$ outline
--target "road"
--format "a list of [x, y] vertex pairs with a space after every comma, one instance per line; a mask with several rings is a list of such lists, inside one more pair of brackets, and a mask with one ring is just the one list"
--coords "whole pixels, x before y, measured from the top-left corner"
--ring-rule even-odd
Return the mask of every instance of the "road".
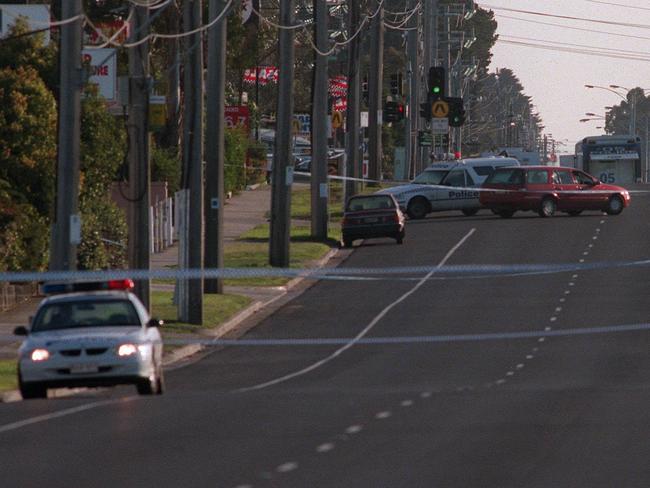
[[[160, 398], [139, 398], [129, 387], [65, 398], [0, 405], [0, 478], [2, 486], [115, 486], [314, 487], [646, 487], [650, 485], [650, 408], [650, 361], [647, 332], [614, 333], [474, 341], [255, 347], [233, 347], [215, 351], [197, 362], [167, 373], [168, 393]], [[645, 323], [650, 293], [646, 267], [617, 268], [535, 275], [450, 278], [434, 274], [427, 280], [321, 281], [250, 331], [248, 338], [309, 338], [398, 337], [539, 331]], [[469, 218], [452, 212], [409, 223], [404, 246], [377, 240], [355, 250], [344, 264], [353, 267], [404, 266], [455, 264], [589, 263], [648, 259], [649, 254], [650, 194], [640, 193], [620, 216], [610, 217], [596, 212], [543, 219], [529, 213], [505, 220], [484, 212]]]

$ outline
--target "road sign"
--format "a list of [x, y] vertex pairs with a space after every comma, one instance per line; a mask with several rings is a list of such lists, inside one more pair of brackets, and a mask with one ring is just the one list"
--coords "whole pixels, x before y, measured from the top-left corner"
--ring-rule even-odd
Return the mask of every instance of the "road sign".
[[293, 119], [292, 122], [292, 131], [293, 135], [297, 135], [300, 131], [301, 125], [300, 121], [296, 119]]
[[449, 106], [447, 102], [443, 100], [436, 100], [432, 105], [432, 114], [434, 118], [446, 118], [449, 113]]
[[342, 112], [336, 111], [335, 110], [332, 114], [332, 128], [337, 129], [343, 126], [343, 116]]
[[431, 133], [427, 131], [419, 131], [418, 136], [418, 142], [420, 146], [432, 146], [433, 141], [433, 137]]
[[449, 130], [449, 118], [435, 118], [431, 120], [431, 128], [433, 134], [447, 134]]

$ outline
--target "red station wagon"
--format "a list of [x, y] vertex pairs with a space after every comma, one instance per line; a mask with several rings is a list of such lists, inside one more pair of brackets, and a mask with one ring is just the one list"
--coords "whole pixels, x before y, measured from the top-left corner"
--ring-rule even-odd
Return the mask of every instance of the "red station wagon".
[[497, 168], [485, 181], [480, 192], [480, 201], [482, 205], [504, 218], [512, 217], [515, 212], [521, 210], [530, 210], [538, 212], [541, 217], [550, 217], [558, 210], [573, 216], [579, 215], [583, 210], [600, 210], [612, 215], [618, 215], [630, 202], [629, 191], [621, 187], [604, 183], [583, 171], [572, 168], [540, 166]]

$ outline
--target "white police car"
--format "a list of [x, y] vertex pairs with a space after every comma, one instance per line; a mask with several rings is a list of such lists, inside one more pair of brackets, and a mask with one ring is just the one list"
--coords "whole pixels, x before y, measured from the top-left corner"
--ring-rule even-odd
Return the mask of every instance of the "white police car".
[[495, 168], [509, 166], [519, 166], [518, 160], [506, 157], [488, 157], [486, 158], [469, 158], [450, 162], [434, 163], [414, 179], [411, 183], [381, 190], [377, 193], [388, 193], [394, 196], [402, 209], [413, 219], [422, 219], [429, 213], [437, 211], [460, 210], [467, 216], [475, 215], [481, 207], [478, 188]]
[[106, 282], [44, 285], [43, 290], [48, 296], [40, 304], [29, 328], [17, 327], [13, 333], [27, 336], [19, 350], [18, 371], [19, 388], [24, 399], [46, 397], [48, 388], [88, 386], [92, 387], [134, 383], [139, 394], [162, 394], [164, 386], [162, 363], [163, 346], [159, 328], [162, 322], [151, 318], [140, 300], [130, 291], [134, 286], [132, 280], [115, 280]]

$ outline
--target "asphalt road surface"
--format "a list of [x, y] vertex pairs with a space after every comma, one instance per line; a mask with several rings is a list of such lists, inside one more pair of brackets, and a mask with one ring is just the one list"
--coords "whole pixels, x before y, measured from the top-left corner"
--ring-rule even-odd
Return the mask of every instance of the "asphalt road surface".
[[[232, 347], [212, 352], [193, 364], [167, 372], [168, 393], [162, 397], [142, 398], [126, 387], [61, 398], [0, 405], [0, 486], [49, 486], [316, 487], [650, 487], [650, 364], [648, 331], [473, 341], [362, 344], [352, 339], [543, 331], [646, 323], [648, 319], [648, 267], [623, 267], [607, 269], [532, 275], [451, 278], [423, 272], [409, 280], [321, 281], [253, 329], [246, 338], [351, 338], [349, 343], [332, 345]], [[560, 214], [547, 220], [525, 212], [506, 220], [483, 211], [473, 218], [450, 212], [408, 223], [404, 246], [389, 240], [372, 241], [355, 249], [344, 266], [367, 267], [465, 264], [590, 263], [649, 259], [650, 194], [633, 194], [632, 206], [615, 218], [591, 211], [575, 218]]]

